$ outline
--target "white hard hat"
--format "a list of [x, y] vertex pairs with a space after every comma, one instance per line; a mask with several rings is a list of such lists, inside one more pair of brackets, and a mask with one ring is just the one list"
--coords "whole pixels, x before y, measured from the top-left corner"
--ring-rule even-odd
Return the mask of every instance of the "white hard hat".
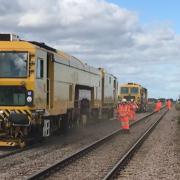
[[131, 102], [135, 101], [133, 100], [135, 99], [131, 99]]
[[128, 101], [124, 98], [123, 97], [122, 102], [126, 102]]

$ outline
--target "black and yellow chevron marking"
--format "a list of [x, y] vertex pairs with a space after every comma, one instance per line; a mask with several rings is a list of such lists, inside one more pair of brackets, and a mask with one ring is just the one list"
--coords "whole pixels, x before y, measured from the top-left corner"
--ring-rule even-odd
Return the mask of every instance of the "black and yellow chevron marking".
[[29, 120], [33, 119], [32, 118], [31, 115], [31, 111], [29, 110], [19, 110], [21, 109], [17, 110], [9, 110], [5, 109], [7, 110], [3, 110], [3, 114], [0, 114], [0, 119], [8, 118], [10, 114], [12, 111], [16, 113], [21, 114], [19, 113], [26, 114], [27, 115]]
[[0, 114], [0, 119], [4, 119], [4, 115], [2, 114]]

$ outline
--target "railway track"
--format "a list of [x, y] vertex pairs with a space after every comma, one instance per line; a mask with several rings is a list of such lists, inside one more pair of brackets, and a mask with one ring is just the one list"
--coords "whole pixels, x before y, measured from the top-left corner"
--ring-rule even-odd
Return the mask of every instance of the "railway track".
[[[26, 150], [27, 149], [22, 149], [8, 150], [10, 149], [6, 150], [8, 149], [4, 149], [0, 151], [0, 159], [2, 159], [9, 156], [16, 154], [17, 154]], [[7, 153], [7, 151], [8, 151], [8, 152]]]
[[165, 113], [156, 121], [147, 129], [145, 133], [143, 133], [143, 135], [138, 138], [138, 139], [130, 148], [124, 155], [115, 165], [104, 178], [103, 180], [107, 180], [116, 179], [119, 174], [120, 174], [121, 170], [125, 169], [125, 167], [128, 163], [136, 151], [140, 148], [142, 144], [154, 129], [157, 125], [163, 118], [167, 112], [166, 110]]
[[34, 144], [22, 149], [12, 148], [13, 149], [9, 148], [6, 148], [0, 149], [0, 159], [2, 159], [16, 154], [29, 150], [36, 147], [41, 146], [38, 144], [37, 146], [37, 142], [36, 144]]
[[[89, 154], [94, 151], [99, 147], [101, 147], [101, 145], [104, 145], [112, 139], [112, 138], [118, 136], [116, 135], [122, 134], [122, 132], [121, 130], [117, 130], [101, 139], [89, 145], [77, 152], [66, 158], [65, 159], [58, 162], [39, 172], [27, 178], [27, 179], [31, 180], [36, 179], [43, 179], [48, 177], [55, 173], [60, 171], [68, 166], [69, 166], [74, 163], [73, 162], [77, 161], [83, 157]], [[147, 126], [151, 121], [149, 121], [147, 120], [150, 116], [150, 118], [155, 114], [157, 113], [153, 112], [137, 121], [131, 124], [132, 127], [135, 127], [135, 125], [141, 124], [143, 123], [139, 123], [146, 120], [147, 122], [146, 121]], [[163, 111], [163, 116], [165, 115]], [[148, 128], [150, 126], [149, 124]], [[151, 124], [152, 126], [152, 123]]]
[[35, 142], [37, 143], [33, 143], [33, 144], [21, 149], [19, 148], [14, 149], [14, 147], [12, 151], [10, 148], [3, 148], [3, 151], [1, 148], [0, 153], [0, 159], [1, 159], [14, 155], [28, 150], [41, 146], [41, 143], [39, 142]]

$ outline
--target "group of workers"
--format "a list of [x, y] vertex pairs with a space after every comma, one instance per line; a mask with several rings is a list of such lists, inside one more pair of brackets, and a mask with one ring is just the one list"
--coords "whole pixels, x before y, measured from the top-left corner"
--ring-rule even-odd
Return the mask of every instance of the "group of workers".
[[125, 131], [129, 132], [129, 120], [135, 120], [136, 115], [136, 111], [138, 107], [136, 103], [135, 103], [133, 99], [132, 98], [130, 102], [129, 103], [126, 99], [122, 99], [121, 103], [119, 103], [117, 109], [118, 119], [121, 123], [121, 128]]
[[[162, 107], [162, 103], [159, 99], [155, 105], [155, 110], [153, 111], [158, 112], [159, 112]], [[169, 98], [166, 102], [166, 107], [169, 111], [171, 109], [172, 105], [171, 99], [170, 101]]]
[[[136, 110], [137, 112], [138, 107], [134, 100], [135, 99], [131, 99], [131, 100], [129, 103], [126, 99], [122, 99], [122, 101], [118, 104], [117, 109], [118, 120], [121, 122], [121, 129], [125, 131], [123, 132], [129, 132], [129, 121], [131, 120], [135, 120], [136, 114]], [[161, 110], [162, 106], [162, 102], [159, 100], [158, 100], [155, 105], [154, 113], [155, 112], [159, 112]], [[172, 104], [171, 100], [167, 100], [166, 103], [166, 107], [169, 111], [171, 109], [172, 105]]]

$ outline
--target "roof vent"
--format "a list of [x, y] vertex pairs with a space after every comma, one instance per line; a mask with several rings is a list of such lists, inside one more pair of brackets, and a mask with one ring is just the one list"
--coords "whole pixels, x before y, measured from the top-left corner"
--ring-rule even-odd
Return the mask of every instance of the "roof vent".
[[20, 40], [18, 35], [12, 34], [8, 34], [4, 33], [6, 34], [0, 34], [0, 41], [19, 41]]

